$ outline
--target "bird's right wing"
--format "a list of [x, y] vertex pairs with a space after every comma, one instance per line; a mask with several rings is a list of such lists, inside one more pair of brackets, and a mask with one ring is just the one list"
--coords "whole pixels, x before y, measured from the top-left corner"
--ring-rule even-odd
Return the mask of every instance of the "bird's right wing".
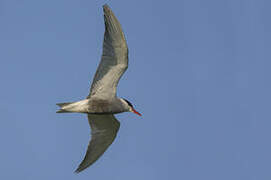
[[113, 114], [99, 115], [92, 114], [88, 114], [88, 117], [89, 123], [91, 127], [91, 140], [88, 146], [88, 148], [85, 156], [84, 159], [79, 166], [76, 171], [78, 173], [82, 171], [91, 165], [105, 152], [107, 148], [111, 145], [115, 138], [119, 129], [120, 125], [119, 121], [115, 118]]
[[103, 45], [103, 50], [102, 57], [100, 63], [93, 80], [88, 98], [91, 96], [99, 96], [105, 98], [111, 98], [116, 96], [116, 91], [117, 85], [121, 77], [128, 67], [128, 49], [123, 31], [119, 22], [112, 11], [107, 4], [103, 6], [104, 13], [105, 29]]

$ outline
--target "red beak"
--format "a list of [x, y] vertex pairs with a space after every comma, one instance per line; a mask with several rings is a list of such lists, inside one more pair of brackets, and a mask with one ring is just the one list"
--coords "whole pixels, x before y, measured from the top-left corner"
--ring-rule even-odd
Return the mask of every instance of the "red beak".
[[132, 109], [132, 113], [133, 112], [138, 115], [141, 116], [143, 116], [141, 114], [134, 109]]

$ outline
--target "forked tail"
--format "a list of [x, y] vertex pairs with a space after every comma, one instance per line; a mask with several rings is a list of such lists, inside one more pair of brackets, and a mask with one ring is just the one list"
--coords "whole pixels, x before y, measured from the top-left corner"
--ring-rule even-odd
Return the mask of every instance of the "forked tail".
[[57, 103], [56, 105], [60, 107], [60, 109], [55, 113], [69, 113], [70, 111], [65, 110], [64, 107], [69, 105], [73, 103], [67, 102], [69, 103]]

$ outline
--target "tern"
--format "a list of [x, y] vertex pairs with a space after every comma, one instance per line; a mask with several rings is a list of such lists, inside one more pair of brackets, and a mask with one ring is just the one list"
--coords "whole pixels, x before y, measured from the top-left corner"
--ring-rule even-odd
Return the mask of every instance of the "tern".
[[132, 104], [127, 100], [123, 98], [118, 98], [116, 94], [117, 85], [121, 77], [128, 67], [128, 49], [124, 34], [120, 24], [116, 17], [108, 5], [106, 3], [103, 7], [105, 27], [102, 56], [100, 63], [96, 72], [91, 86], [89, 95], [84, 99], [79, 101], [66, 103], [60, 103], [56, 104], [61, 108], [56, 113], [63, 113], [74, 112], [87, 114], [90, 127], [91, 127], [91, 137], [85, 157], [78, 167], [75, 172], [79, 173], [94, 163], [106, 150], [112, 143], [116, 136], [120, 126], [119, 121], [115, 118], [114, 114], [125, 112], [132, 112], [140, 116], [142, 115], [135, 110]]

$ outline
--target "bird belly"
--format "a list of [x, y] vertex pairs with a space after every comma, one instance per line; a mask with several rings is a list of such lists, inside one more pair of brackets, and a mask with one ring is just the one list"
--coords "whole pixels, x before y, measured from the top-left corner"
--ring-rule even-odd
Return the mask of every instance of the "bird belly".
[[87, 113], [88, 111], [88, 104], [89, 100], [88, 99], [84, 99], [86, 100], [83, 100], [71, 103], [62, 107], [61, 109], [68, 112], [74, 112], [83, 113]]
[[119, 105], [115, 103], [113, 103], [110, 101], [98, 99], [94, 99], [96, 100], [90, 100], [88, 108], [88, 113], [91, 114], [114, 114], [123, 112], [125, 111], [122, 111], [121, 107], [117, 106]]

